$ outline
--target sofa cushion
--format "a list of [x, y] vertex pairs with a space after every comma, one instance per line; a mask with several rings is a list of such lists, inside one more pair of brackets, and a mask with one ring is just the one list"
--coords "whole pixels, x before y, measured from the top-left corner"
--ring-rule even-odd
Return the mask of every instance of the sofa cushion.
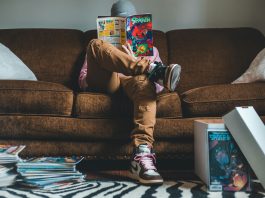
[[0, 79], [7, 79], [9, 80], [13, 79], [18, 80], [37, 80], [37, 79], [33, 72], [18, 58], [12, 51], [2, 44], [0, 42]]
[[233, 84], [238, 83], [248, 83], [261, 81], [265, 81], [265, 47], [264, 49], [260, 51], [252, 62], [247, 70], [238, 78], [234, 81], [232, 82]]
[[30, 28], [28, 29], [4, 29], [0, 30], [0, 41], [18, 56], [33, 72], [36, 76], [38, 80], [50, 82], [59, 83], [71, 88], [77, 88], [78, 85], [77, 80], [80, 69], [81, 68], [84, 56], [83, 52], [85, 48], [83, 40], [84, 33], [80, 30], [64, 29], [35, 29]]
[[179, 63], [182, 67], [182, 71], [179, 85], [176, 90], [182, 93], [194, 88], [216, 84], [225, 84], [230, 83], [246, 71], [246, 70], [259, 51], [265, 47], [265, 38], [263, 34], [256, 29], [248, 28], [208, 28], [204, 29], [173, 30], [166, 33], [168, 41], [168, 53], [169, 63]]
[[70, 116], [72, 111], [73, 99], [73, 92], [69, 89], [62, 85], [58, 84], [39, 81], [33, 81], [11, 80], [0, 80], [0, 114], [35, 114], [63, 116]]
[[[26, 145], [26, 148], [20, 153], [20, 157], [25, 158], [29, 157], [50, 156], [83, 156], [88, 159], [130, 159], [131, 155], [133, 151], [133, 148], [130, 142], [126, 141], [113, 142], [113, 141], [94, 142], [90, 141], [85, 142], [61, 141], [57, 141], [23, 140], [10, 140], [0, 140], [0, 144], [21, 145]], [[193, 141], [181, 141], [177, 142], [163, 141], [157, 141], [154, 145], [154, 149], [156, 153], [158, 159], [174, 159], [179, 158], [183, 159], [192, 158], [193, 150]]]
[[[132, 147], [128, 145], [124, 148], [130, 140], [130, 132], [134, 124], [128, 120], [123, 119], [82, 119], [66, 117], [39, 116], [0, 115], [0, 135], [1, 143], [10, 144], [24, 144], [28, 146], [24, 149], [20, 156], [31, 157], [29, 156], [58, 155], [73, 155], [92, 156], [100, 158], [105, 156], [105, 158], [126, 155], [130, 155]], [[154, 133], [155, 141], [155, 151], [162, 156], [172, 158], [181, 154], [193, 153], [193, 127], [194, 120], [203, 118], [169, 119], [158, 118]], [[261, 116], [262, 121], [265, 123], [265, 116]], [[214, 119], [206, 117], [202, 119]], [[112, 152], [114, 148], [115, 152]]]
[[261, 115], [265, 115], [265, 83], [252, 83], [248, 84], [230, 84], [218, 85], [206, 86], [189, 90], [181, 95], [183, 102], [183, 112], [185, 117], [206, 116], [221, 116], [223, 115], [237, 106], [253, 106], [257, 111]]
[[[133, 113], [133, 107], [132, 102], [130, 102], [128, 98], [122, 95], [116, 95], [112, 96], [105, 94], [99, 93], [95, 93], [85, 92], [83, 93], [78, 93], [76, 97], [75, 106], [75, 113], [77, 117], [82, 118], [101, 118], [124, 117], [132, 117]], [[178, 118], [182, 117], [181, 103], [179, 97], [177, 93], [166, 93], [158, 95], [157, 100], [157, 118]]]
[[[31, 139], [40, 140], [77, 141], [106, 141], [110, 140], [115, 141], [129, 141], [131, 132], [134, 127], [133, 120], [128, 118], [106, 119], [86, 119], [67, 117], [49, 116], [29, 115], [25, 116], [17, 115], [0, 115], [0, 139], [10, 139], [27, 140]], [[154, 133], [155, 140], [168, 140], [173, 141], [183, 139], [193, 139], [193, 123], [196, 118], [178, 119], [171, 119], [157, 118]]]

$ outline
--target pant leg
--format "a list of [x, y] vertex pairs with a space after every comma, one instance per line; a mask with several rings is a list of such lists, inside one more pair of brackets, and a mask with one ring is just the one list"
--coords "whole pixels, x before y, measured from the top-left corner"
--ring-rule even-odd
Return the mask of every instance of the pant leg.
[[[120, 79], [118, 73], [113, 70], [107, 69], [105, 69], [107, 63], [107, 66], [111, 66], [110, 61], [104, 61], [99, 59], [103, 59], [102, 56], [99, 56], [100, 46], [96, 47], [96, 43], [92, 40], [89, 44], [87, 50], [87, 75], [86, 80], [88, 87], [87, 89], [90, 91], [108, 93], [112, 94], [116, 92], [119, 89], [120, 85]], [[106, 50], [102, 48], [102, 51], [106, 51]]]
[[154, 84], [150, 82], [145, 75], [139, 75], [145, 73], [151, 63], [146, 59], [142, 59], [138, 62], [132, 57], [121, 51], [112, 45], [98, 39], [94, 39], [89, 44], [87, 50], [87, 61], [88, 66], [87, 77], [87, 83], [90, 89], [97, 91], [100, 91], [112, 93], [118, 89], [120, 85], [120, 79], [117, 73], [122, 73], [131, 77], [126, 77], [121, 81], [125, 91], [134, 104], [134, 118], [135, 128], [132, 132], [131, 136], [133, 140], [133, 143], [136, 147], [140, 144], [149, 144], [151, 147], [154, 141], [153, 136], [153, 132], [155, 123], [156, 111], [156, 93]]
[[121, 84], [124, 90], [128, 96], [133, 102], [134, 106], [134, 121], [135, 127], [131, 134], [132, 141], [133, 145], [137, 147], [138, 145], [143, 144], [147, 144], [152, 146], [154, 141], [153, 134], [155, 124], [156, 120], [156, 92], [155, 85], [147, 79], [146, 75], [139, 75], [125, 78], [121, 78]]
[[115, 89], [117, 87], [112, 85], [112, 83], [117, 84], [117, 75], [112, 72], [117, 72], [129, 76], [137, 75], [142, 74], [146, 72], [150, 64], [149, 60], [144, 58], [138, 61], [132, 57], [108, 43], [98, 39], [93, 39], [89, 44], [87, 50], [88, 71], [87, 76], [88, 74], [87, 81], [88, 85], [95, 86], [93, 85], [98, 85], [103, 88], [107, 86], [111, 88], [111, 89]]

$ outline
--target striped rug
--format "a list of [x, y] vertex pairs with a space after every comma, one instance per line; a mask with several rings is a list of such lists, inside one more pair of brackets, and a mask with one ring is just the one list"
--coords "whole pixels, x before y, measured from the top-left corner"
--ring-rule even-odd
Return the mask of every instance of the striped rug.
[[168, 197], [184, 197], [205, 198], [212, 197], [216, 198], [221, 197], [238, 198], [242, 198], [246, 197], [255, 198], [265, 197], [265, 193], [258, 181], [254, 180], [253, 183], [253, 192], [248, 193], [246, 192], [209, 192], [203, 183], [198, 179], [188, 179], [180, 176], [179, 179], [171, 179], [175, 176], [165, 177], [165, 181], [163, 185], [157, 186], [145, 186], [131, 180], [125, 176], [121, 176], [117, 177], [117, 174], [110, 174], [106, 173], [100, 174], [87, 174], [87, 178], [84, 182], [72, 184], [68, 186], [57, 188], [52, 190], [36, 189], [31, 189], [16, 185], [0, 189], [0, 197], [16, 198], [23, 197], [36, 198], [43, 197], [47, 198], [52, 197], [56, 198], [67, 197], [81, 198], [84, 197], [88, 198], [91, 197], [99, 198], [103, 197], [112, 198], [118, 198], [122, 197], [126, 198], [151, 197], [157, 197], [161, 198]]

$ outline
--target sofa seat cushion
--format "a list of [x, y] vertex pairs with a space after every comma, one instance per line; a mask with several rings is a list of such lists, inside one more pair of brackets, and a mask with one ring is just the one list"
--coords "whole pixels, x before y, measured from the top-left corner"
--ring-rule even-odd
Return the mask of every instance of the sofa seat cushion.
[[[127, 97], [122, 94], [112, 96], [105, 94], [99, 93], [95, 93], [85, 92], [77, 94], [75, 104], [75, 112], [77, 117], [82, 118], [101, 118], [124, 117], [132, 117], [133, 113], [133, 105], [131, 101]], [[157, 113], [156, 118], [181, 118], [182, 116], [181, 104], [179, 96], [177, 93], [164, 93], [158, 95], [157, 100]]]
[[[5, 140], [0, 140], [0, 144], [21, 145], [26, 145], [26, 148], [19, 154], [21, 158], [35, 157], [46, 156], [82, 156], [88, 159], [130, 159], [131, 155], [133, 151], [133, 148], [130, 142], [121, 141], [117, 142], [109, 141], [100, 141], [96, 142], [88, 141], [86, 142], [60, 141], [20, 140], [11, 140], [7, 139]], [[192, 158], [193, 154], [193, 141], [181, 141], [177, 142], [163, 141], [157, 141], [154, 145], [154, 150], [156, 151], [156, 155], [158, 159], [174, 159], [179, 158], [183, 159]]]
[[[110, 140], [117, 141], [129, 141], [131, 132], [133, 130], [134, 126], [132, 119], [116, 118], [118, 119], [85, 119], [68, 117], [48, 116], [26, 115], [28, 116], [20, 115], [0, 115], [0, 139], [8, 139], [27, 140], [31, 139], [40, 140], [77, 141], [106, 141]], [[171, 119], [157, 118], [154, 133], [155, 140], [168, 140], [173, 141], [183, 139], [193, 139], [193, 123], [195, 118], [179, 119]]]
[[183, 102], [183, 113], [185, 117], [214, 116], [221, 116], [232, 110], [235, 106], [253, 106], [257, 111], [261, 115], [265, 115], [265, 83], [252, 83], [248, 84], [227, 84], [207, 86], [202, 87], [189, 90], [181, 95]]
[[38, 81], [11, 80], [0, 80], [0, 114], [36, 114], [41, 115], [64, 116], [70, 116], [72, 111], [73, 99], [73, 91], [60, 84]]

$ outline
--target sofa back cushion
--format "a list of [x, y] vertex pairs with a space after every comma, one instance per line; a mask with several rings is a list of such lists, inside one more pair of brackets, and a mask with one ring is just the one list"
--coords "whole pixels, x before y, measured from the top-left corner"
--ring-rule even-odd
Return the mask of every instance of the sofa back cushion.
[[36, 76], [38, 80], [59, 83], [71, 88], [76, 88], [78, 76], [82, 62], [82, 54], [84, 47], [83, 36], [83, 32], [78, 30], [54, 29], [11, 29], [9, 30], [0, 30], [0, 42], [7, 46], [12, 51], [31, 69]]
[[177, 30], [173, 30], [166, 33], [168, 41], [168, 59], [169, 63], [179, 63], [182, 67], [182, 72], [180, 82], [177, 90], [181, 93], [190, 89], [202, 86], [218, 84], [230, 83], [242, 74], [246, 70], [253, 59], [261, 49], [263, 49], [265, 45], [265, 37], [258, 31], [251, 28], [219, 28], [217, 29], [197, 29]]

